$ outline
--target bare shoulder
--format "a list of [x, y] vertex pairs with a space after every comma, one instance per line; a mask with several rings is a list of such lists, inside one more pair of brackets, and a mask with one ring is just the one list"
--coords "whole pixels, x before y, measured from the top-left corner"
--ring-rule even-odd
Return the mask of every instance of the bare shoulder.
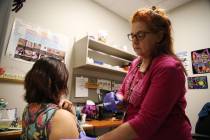
[[58, 109], [60, 110], [57, 110], [50, 123], [51, 123], [51, 130], [49, 139], [51, 140], [55, 140], [65, 138], [78, 138], [79, 133], [77, 127], [76, 120], [75, 116], [71, 113], [63, 109]]
[[56, 120], [57, 119], [61, 120], [64, 119], [74, 119], [75, 121], [75, 115], [74, 115], [70, 112], [66, 110], [62, 109], [58, 109], [55, 114], [54, 116]]

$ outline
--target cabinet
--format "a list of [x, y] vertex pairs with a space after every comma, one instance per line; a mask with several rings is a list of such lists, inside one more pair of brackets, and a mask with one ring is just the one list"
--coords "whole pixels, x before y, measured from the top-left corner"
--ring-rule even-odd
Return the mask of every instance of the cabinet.
[[136, 57], [135, 55], [130, 53], [111, 46], [99, 41], [93, 39], [88, 36], [85, 37], [79, 40], [74, 43], [74, 68], [85, 68], [91, 70], [95, 70], [99, 71], [123, 74], [126, 74], [127, 71], [120, 67], [127, 65]]

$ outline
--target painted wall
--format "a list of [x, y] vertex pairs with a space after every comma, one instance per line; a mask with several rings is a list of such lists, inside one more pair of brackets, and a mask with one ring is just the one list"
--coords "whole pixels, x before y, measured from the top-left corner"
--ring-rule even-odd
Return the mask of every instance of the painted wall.
[[[94, 3], [90, 0], [28, 0], [24, 5], [23, 9], [22, 9], [17, 13], [10, 13], [9, 26], [7, 32], [6, 39], [4, 45], [3, 52], [5, 52], [8, 41], [8, 37], [11, 30], [12, 24], [15, 18], [21, 19], [27, 23], [37, 26], [41, 28], [50, 30], [52, 32], [61, 34], [65, 35], [70, 39], [70, 43], [67, 51], [66, 49], [67, 57], [67, 63], [70, 73], [70, 80], [71, 78], [72, 70], [72, 51], [74, 40], [84, 36], [88, 33], [96, 36], [99, 30], [105, 30], [109, 33], [108, 39], [108, 43], [115, 45], [121, 46], [125, 45], [130, 46], [130, 43], [127, 38], [127, 35], [130, 31], [129, 25], [127, 21]], [[22, 113], [23, 109], [26, 104], [23, 99], [24, 91], [23, 84], [19, 84], [11, 83], [0, 82], [0, 96], [6, 99], [9, 103], [9, 107], [17, 107], [19, 117]], [[22, 73], [25, 73], [31, 68], [32, 64], [28, 64], [18, 61], [14, 61], [7, 57], [2, 52], [1, 61], [1, 66], [4, 66], [9, 72], [13, 72], [17, 70]], [[71, 79], [69, 84], [70, 88], [71, 88]]]
[[[209, 36], [210, 30], [210, 15], [209, 17], [210, 9], [210, 1], [208, 0], [193, 0], [193, 1], [173, 10], [169, 12], [169, 16], [172, 22], [172, 24], [174, 32], [174, 45], [176, 52], [180, 52], [185, 51], [189, 52], [189, 58], [190, 62], [189, 69], [189, 73], [188, 71], [189, 76], [207, 76], [208, 78], [208, 86], [210, 86], [210, 74], [205, 74], [193, 75], [192, 72], [190, 53], [193, 50], [197, 50], [206, 48], [210, 48], [210, 40]], [[187, 100], [187, 115], [188, 115], [193, 127], [192, 132], [194, 132], [196, 122], [197, 122], [198, 117], [198, 113], [206, 102], [210, 102], [210, 89], [198, 89], [190, 90], [188, 89], [186, 94]]]

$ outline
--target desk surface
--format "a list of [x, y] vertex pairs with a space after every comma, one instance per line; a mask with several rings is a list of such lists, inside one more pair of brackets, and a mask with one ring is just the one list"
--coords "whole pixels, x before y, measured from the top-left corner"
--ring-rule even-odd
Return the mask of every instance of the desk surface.
[[111, 120], [97, 120], [85, 121], [87, 122], [83, 125], [81, 126], [85, 129], [94, 128], [92, 127], [97, 128], [101, 128], [110, 127], [114, 127], [119, 125], [122, 124], [122, 120], [115, 120], [109, 119]]
[[[115, 127], [121, 124], [122, 124], [122, 120], [115, 120], [109, 119], [111, 120], [96, 120], [86, 121], [86, 123], [81, 126], [86, 130], [88, 129], [99, 128], [114, 127]], [[0, 138], [4, 137], [8, 137], [12, 136], [19, 137], [21, 135], [22, 131], [23, 130], [12, 130], [8, 131], [0, 132]]]
[[22, 131], [23, 130], [8, 130], [10, 131], [6, 131], [0, 132], [0, 136], [5, 136], [16, 135], [20, 135]]

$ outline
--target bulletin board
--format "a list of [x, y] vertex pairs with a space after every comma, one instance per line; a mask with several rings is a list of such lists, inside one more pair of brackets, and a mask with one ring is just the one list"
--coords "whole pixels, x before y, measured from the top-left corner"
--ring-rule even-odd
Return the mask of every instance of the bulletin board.
[[[120, 75], [103, 73], [99, 71], [96, 71], [84, 69], [80, 68], [82, 69], [74, 69], [73, 71], [72, 84], [70, 96], [70, 100], [74, 102], [75, 103], [85, 103], [87, 99], [88, 100], [91, 100], [95, 102], [96, 104], [99, 100], [98, 95], [98, 92], [102, 92], [96, 89], [109, 90], [117, 90], [121, 84], [124, 77], [125, 76]], [[79, 93], [80, 94], [85, 96], [81, 97], [77, 97], [76, 92], [77, 92], [76, 89], [78, 85], [75, 84], [78, 84], [75, 79], [79, 79], [86, 82], [79, 82], [79, 87], [80, 85], [82, 86], [80, 91], [84, 91], [86, 93]], [[88, 90], [86, 91], [85, 88], [86, 88]], [[87, 82], [89, 83], [86, 83]]]
[[[73, 91], [71, 91], [75, 94], [71, 94], [71, 98], [73, 102], [84, 102], [88, 99], [89, 99], [97, 103], [98, 101], [98, 94], [102, 92], [103, 91], [110, 91], [117, 90], [119, 87], [121, 83], [120, 81], [111, 80], [103, 79], [92, 77], [74, 76], [73, 81], [74, 79], [73, 86]], [[96, 85], [98, 86], [93, 86], [91, 85]], [[110, 85], [108, 84], [110, 81]], [[90, 85], [92, 86], [89, 86]], [[107, 86], [104, 86], [105, 85]], [[78, 92], [80, 93], [77, 93]]]
[[11, 31], [6, 47], [5, 51], [3, 55], [3, 59], [1, 61], [1, 66], [6, 70], [5, 74], [0, 77], [0, 78], [7, 79], [23, 80], [25, 75], [29, 70], [32, 66], [35, 61], [43, 57], [48, 57], [48, 56], [57, 58], [64, 62], [65, 62], [66, 56], [66, 51], [69, 45], [69, 41], [67, 37], [63, 35], [50, 32], [49, 30], [43, 29], [40, 27], [29, 24], [25, 22], [20, 19], [15, 19], [12, 26]]

